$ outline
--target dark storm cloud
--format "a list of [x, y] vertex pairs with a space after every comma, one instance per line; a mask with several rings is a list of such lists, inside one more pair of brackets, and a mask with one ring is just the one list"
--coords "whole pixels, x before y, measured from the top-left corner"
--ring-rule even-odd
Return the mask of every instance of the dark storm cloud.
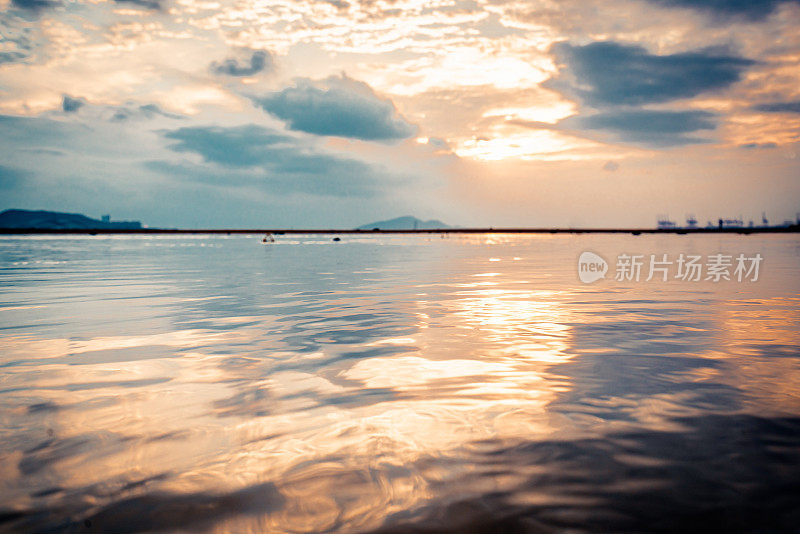
[[199, 154], [205, 162], [216, 166], [196, 166], [186, 163], [178, 165], [165, 162], [152, 162], [149, 167], [173, 174], [184, 175], [187, 179], [227, 185], [259, 185], [278, 192], [299, 192], [330, 196], [370, 196], [376, 192], [377, 184], [374, 178], [379, 172], [365, 163], [321, 151], [303, 144], [297, 139], [253, 125], [228, 128], [218, 127], [190, 127], [169, 131], [164, 134], [166, 138], [175, 141], [169, 148], [177, 152], [185, 152]]
[[705, 130], [716, 129], [715, 114], [703, 111], [665, 111], [643, 110], [619, 110], [600, 113], [575, 119], [575, 124], [584, 129], [611, 131], [622, 141], [656, 147], [667, 147], [707, 142], [709, 140], [689, 134]]
[[708, 51], [689, 52], [666, 55], [654, 55], [647, 52], [643, 47], [607, 41], [578, 46], [562, 43], [555, 46], [554, 51], [567, 68], [566, 74], [548, 84], [555, 89], [574, 94], [592, 106], [617, 105], [638, 105], [664, 102], [693, 97], [702, 93], [725, 89], [739, 80], [744, 70], [756, 62], [747, 59]]
[[784, 102], [776, 102], [757, 105], [752, 108], [757, 111], [773, 113], [800, 113], [800, 101], [788, 101]]
[[262, 50], [253, 51], [248, 64], [240, 64], [240, 60], [233, 58], [228, 58], [221, 62], [216, 62], [212, 63], [210, 68], [213, 73], [221, 75], [235, 76], [239, 77], [244, 76], [251, 76], [266, 70], [270, 72], [273, 68], [273, 60], [271, 55], [267, 52]]
[[81, 98], [74, 98], [67, 95], [63, 95], [62, 102], [62, 110], [66, 113], [70, 113], [78, 111], [82, 107], [86, 104], [85, 100]]
[[416, 128], [399, 115], [391, 100], [379, 98], [367, 84], [343, 76], [329, 78], [318, 83], [307, 79], [298, 80], [297, 85], [258, 99], [253, 99], [255, 103], [274, 116], [285, 121], [290, 129], [319, 135], [352, 138], [370, 141], [396, 141], [410, 137], [416, 132]]
[[669, 7], [691, 8], [708, 14], [720, 20], [741, 19], [752, 21], [763, 20], [774, 11], [780, 5], [786, 3], [800, 4], [800, 0], [648, 0], [653, 3]]

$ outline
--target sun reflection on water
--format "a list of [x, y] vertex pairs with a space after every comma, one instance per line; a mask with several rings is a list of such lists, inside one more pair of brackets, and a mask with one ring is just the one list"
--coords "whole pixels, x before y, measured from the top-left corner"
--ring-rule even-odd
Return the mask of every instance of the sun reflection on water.
[[[552, 264], [572, 264], [582, 243], [565, 239], [494, 236], [419, 242], [407, 237], [350, 243], [325, 254], [309, 245], [286, 247], [280, 256], [236, 239], [216, 242], [197, 275], [197, 247], [169, 247], [156, 265], [149, 254], [137, 255], [142, 243], [114, 241], [128, 253], [111, 257], [131, 280], [131, 295], [98, 274], [68, 273], [83, 282], [82, 290], [62, 282], [64, 273], [28, 266], [1, 274], [10, 283], [34, 270], [43, 281], [35, 292], [8, 291], [3, 319], [0, 389], [0, 493], [10, 509], [41, 511], [25, 525], [32, 528], [89, 518], [111, 531], [129, 519], [145, 529], [171, 528], [163, 517], [181, 517], [217, 531], [360, 531], [381, 527], [395, 514], [413, 515], [436, 502], [509, 493], [514, 505], [591, 502], [560, 491], [520, 487], [528, 476], [559, 476], [546, 460], [519, 460], [516, 454], [540, 454], [535, 446], [547, 444], [542, 458], [567, 458], [580, 439], [600, 440], [607, 449], [631, 443], [631, 432], [687, 432], [686, 417], [739, 413], [798, 413], [800, 304], [796, 291], [780, 297], [765, 286], [749, 297], [707, 285], [694, 288], [583, 286]], [[615, 461], [656, 468], [667, 463], [642, 447], [614, 454]], [[53, 304], [63, 297], [88, 301], [100, 293], [103, 311], [80, 316]], [[100, 242], [76, 248], [59, 270], [106, 250]], [[161, 511], [146, 510], [151, 494]], [[242, 262], [231, 267], [229, 259], [234, 252]]]

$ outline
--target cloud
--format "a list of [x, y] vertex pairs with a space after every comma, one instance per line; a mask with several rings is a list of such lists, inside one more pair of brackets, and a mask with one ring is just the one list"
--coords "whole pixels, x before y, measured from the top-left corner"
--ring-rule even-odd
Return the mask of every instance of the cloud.
[[169, 147], [173, 150], [179, 152], [193, 152], [199, 154], [206, 162], [218, 164], [229, 167], [248, 167], [268, 162], [276, 146], [293, 143], [293, 139], [285, 135], [275, 133], [255, 125], [229, 128], [217, 127], [186, 127], [164, 133], [165, 138], [178, 141]]
[[255, 103], [274, 116], [285, 121], [290, 129], [319, 135], [352, 138], [370, 141], [395, 141], [407, 138], [415, 134], [417, 128], [399, 115], [391, 100], [379, 98], [367, 84], [354, 80], [343, 75], [316, 82], [308, 79], [300, 79], [295, 86], [261, 98], [254, 99]]
[[79, 98], [73, 98], [65, 94], [62, 99], [62, 110], [66, 113], [71, 113], [76, 112], [82, 107], [86, 104], [85, 99]]
[[[15, 207], [91, 213], [112, 213], [117, 218], [139, 219], [152, 226], [183, 227], [289, 227], [294, 226], [351, 227], [372, 219], [382, 210], [398, 206], [397, 192], [413, 183], [400, 171], [325, 148], [317, 139], [253, 126], [254, 139], [236, 135], [239, 128], [206, 128], [196, 124], [197, 130], [180, 129], [156, 117], [149, 123], [142, 120], [109, 123], [107, 114], [115, 108], [87, 104], [78, 114], [47, 113], [34, 117], [0, 116], [0, 210]], [[247, 165], [218, 164], [201, 157], [205, 144], [244, 145], [252, 155]], [[261, 143], [264, 135], [276, 134], [271, 142]], [[181, 152], [167, 146], [171, 143], [183, 145]], [[113, 160], [113, 173], [108, 170]], [[208, 155], [211, 160], [221, 157]]]
[[[35, 35], [40, 36], [39, 31], [35, 26], [30, 24], [31, 20], [25, 20], [29, 17], [3, 18], [0, 14], [0, 35], [2, 35], [3, 50], [0, 53], [0, 65], [7, 63], [22, 63], [29, 59], [33, 54], [36, 47], [36, 42]], [[28, 10], [27, 14], [37, 17], [40, 16], [38, 10]]]
[[163, 5], [163, 0], [113, 0], [117, 3], [133, 4], [138, 6], [153, 10], [162, 10], [164, 6]]
[[154, 104], [146, 104], [138, 106], [138, 111], [148, 118], [158, 115], [169, 118], [176, 119], [180, 119], [185, 118], [183, 115], [167, 112], [163, 110], [158, 106]]
[[800, 113], [800, 101], [786, 101], [784, 102], [779, 102], [767, 103], [754, 106], [753, 108], [757, 111], [772, 113]]
[[[81, 132], [75, 130], [73, 125], [66, 122], [52, 120], [47, 118], [33, 117], [23, 117], [8, 115], [0, 115], [0, 135], [6, 142], [0, 143], [0, 147], [7, 148], [12, 146], [11, 140], [26, 147], [31, 148], [46, 146], [51, 143], [56, 144], [60, 141], [65, 145], [76, 141]], [[3, 155], [8, 156], [8, 152]]]
[[151, 119], [157, 116], [160, 116], [172, 119], [181, 119], [186, 118], [182, 115], [166, 112], [156, 105], [152, 104], [141, 105], [137, 106], [129, 104], [130, 105], [117, 108], [111, 108], [115, 110], [110, 120], [114, 122], [120, 122], [135, 118]]
[[757, 62], [712, 49], [664, 55], [650, 54], [644, 47], [608, 41], [602, 41], [580, 46], [563, 43], [555, 45], [553, 50], [564, 66], [559, 77], [546, 83], [552, 88], [579, 99], [585, 104], [600, 111], [572, 117], [560, 122], [559, 127], [584, 131], [588, 130], [609, 132], [618, 141], [657, 148], [711, 142], [697, 132], [715, 130], [719, 115], [707, 111], [689, 110], [647, 109], [650, 105], [667, 103], [694, 97], [704, 93], [724, 90], [741, 79], [745, 70]]
[[15, 7], [32, 11], [38, 11], [44, 9], [61, 5], [60, 2], [53, 0], [12, 0], [11, 4]]
[[257, 50], [252, 53], [248, 65], [240, 65], [239, 59], [229, 58], [221, 62], [213, 62], [210, 67], [212, 72], [216, 74], [241, 77], [242, 76], [251, 76], [265, 70], [273, 70], [273, 57], [268, 52], [261, 50]]
[[602, 166], [603, 170], [609, 172], [613, 172], [618, 170], [620, 166], [617, 162], [613, 161], [608, 161]]
[[653, 3], [669, 7], [690, 8], [707, 13], [720, 20], [741, 19], [752, 21], [758, 21], [763, 20], [768, 16], [780, 5], [786, 3], [800, 4], [799, 0], [649, 0]]
[[773, 142], [767, 142], [765, 143], [748, 143], [739, 145], [739, 148], [750, 150], [770, 149], [777, 148], [777, 144]]
[[587, 129], [609, 131], [622, 141], [654, 147], [666, 147], [709, 142], [705, 138], [688, 135], [702, 130], [712, 130], [716, 128], [715, 114], [704, 111], [666, 111], [644, 110], [614, 110], [575, 119], [580, 128]]
[[13, 63], [17, 62], [22, 59], [26, 58], [26, 55], [18, 52], [0, 52], [0, 64], [9, 63]]
[[323, 0], [323, 2], [327, 3], [341, 10], [345, 10], [351, 6], [348, 2], [341, 0]]
[[329, 196], [371, 196], [377, 192], [380, 184], [375, 178], [381, 173], [364, 162], [319, 150], [315, 147], [306, 145], [296, 138], [272, 131], [256, 125], [233, 127], [188, 127], [165, 132], [163, 136], [176, 142], [169, 147], [172, 151], [198, 154], [209, 166], [194, 166], [185, 162], [179, 165], [166, 162], [151, 162], [150, 167], [175, 175], [176, 171], [188, 178], [230, 185], [259, 185], [278, 192], [299, 192]]
[[552, 88], [576, 95], [592, 106], [617, 105], [636, 105], [665, 102], [692, 97], [707, 92], [724, 89], [738, 81], [744, 70], [756, 62], [747, 59], [708, 51], [687, 52], [668, 55], [652, 55], [641, 46], [620, 44], [612, 41], [605, 41], [578, 46], [562, 43], [555, 45], [554, 50], [557, 56], [567, 67], [567, 72], [548, 84]]

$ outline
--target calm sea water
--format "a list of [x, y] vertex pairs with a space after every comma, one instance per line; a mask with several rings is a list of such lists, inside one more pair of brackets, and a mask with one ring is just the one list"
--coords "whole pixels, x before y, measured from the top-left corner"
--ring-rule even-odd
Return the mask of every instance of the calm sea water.
[[[406, 236], [278, 237], [278, 243], [262, 246], [259, 236], [192, 236], [0, 237], [0, 530], [15, 532], [136, 532], [140, 531], [301, 532], [799, 531], [800, 511], [800, 239], [796, 236], [513, 236]], [[763, 255], [758, 281], [643, 281], [613, 281], [615, 259], [622, 254]], [[577, 258], [583, 250], [598, 253], [612, 264], [606, 280], [584, 285], [577, 277]]]

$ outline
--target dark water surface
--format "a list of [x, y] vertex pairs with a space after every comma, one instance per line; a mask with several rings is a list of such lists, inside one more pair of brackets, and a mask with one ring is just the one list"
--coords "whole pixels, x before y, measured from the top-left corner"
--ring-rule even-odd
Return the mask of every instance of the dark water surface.
[[[215, 531], [224, 532], [738, 532], [799, 532], [800, 524], [800, 237], [787, 236], [517, 236], [345, 236], [336, 244], [327, 237], [280, 236], [276, 244], [263, 246], [257, 236], [182, 236], [0, 237], [0, 532], [63, 532]], [[614, 282], [614, 261], [619, 253], [763, 255], [759, 281]], [[588, 249], [612, 262], [609, 278], [589, 285], [577, 280], [577, 257]]]

